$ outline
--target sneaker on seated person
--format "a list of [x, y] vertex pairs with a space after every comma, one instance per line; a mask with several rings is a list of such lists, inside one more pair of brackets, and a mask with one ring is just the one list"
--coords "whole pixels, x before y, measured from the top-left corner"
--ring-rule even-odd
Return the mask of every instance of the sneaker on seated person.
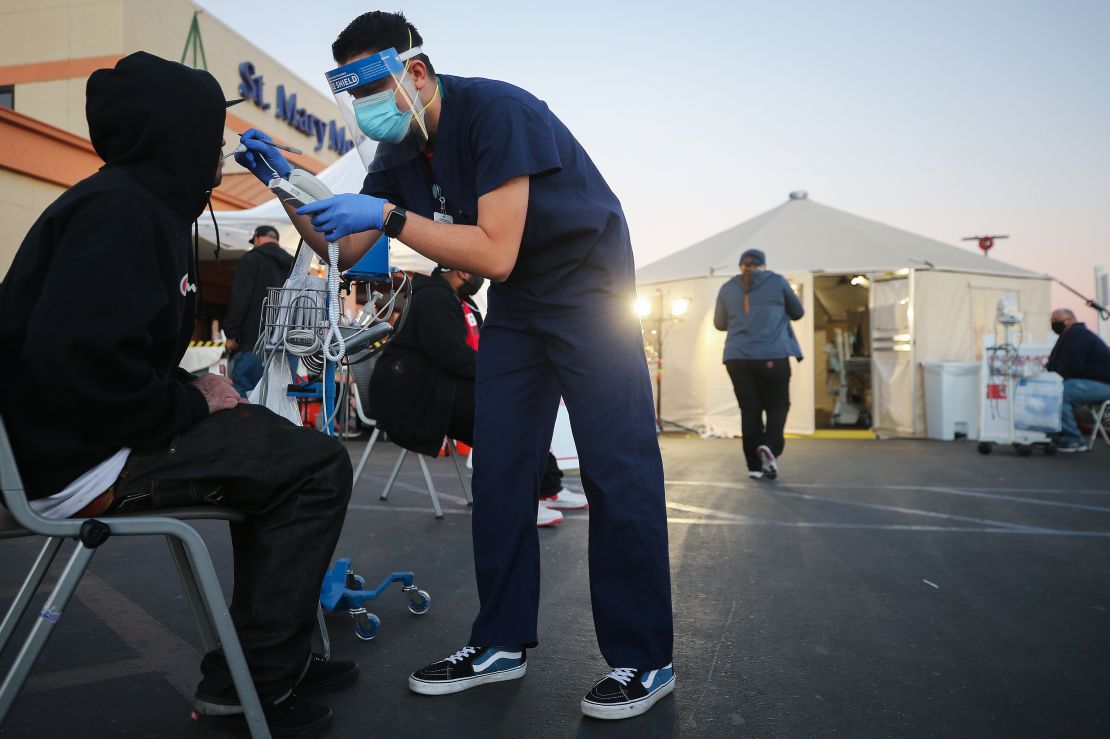
[[561, 488], [558, 492], [552, 495], [540, 497], [541, 502], [550, 508], [565, 509], [583, 509], [589, 506], [588, 499], [584, 494], [571, 491], [565, 488]]
[[560, 523], [564, 520], [563, 514], [559, 511], [549, 507], [542, 501], [540, 501], [537, 510], [537, 527], [542, 527], [551, 526]]

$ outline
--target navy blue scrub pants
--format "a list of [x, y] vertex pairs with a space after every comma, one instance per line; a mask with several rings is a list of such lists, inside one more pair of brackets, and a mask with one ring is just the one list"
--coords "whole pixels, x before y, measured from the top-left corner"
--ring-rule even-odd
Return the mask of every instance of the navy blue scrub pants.
[[536, 500], [561, 396], [566, 402], [581, 463], [583, 487], [589, 501], [589, 573], [594, 622], [601, 653], [610, 666], [655, 669], [671, 663], [673, 638], [667, 526], [662, 466], [655, 429], [652, 396], [640, 329], [626, 302], [599, 301], [597, 310], [568, 316], [516, 318], [492, 312], [483, 326], [477, 367], [473, 531], [476, 575], [481, 607], [468, 643], [480, 646], [537, 644], [540, 565]]

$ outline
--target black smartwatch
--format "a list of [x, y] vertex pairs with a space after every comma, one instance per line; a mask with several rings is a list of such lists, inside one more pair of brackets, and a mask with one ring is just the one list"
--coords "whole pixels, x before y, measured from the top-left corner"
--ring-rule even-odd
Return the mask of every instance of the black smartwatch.
[[403, 208], [399, 207], [395, 207], [386, 217], [383, 223], [382, 232], [387, 236], [391, 238], [397, 238], [400, 234], [407, 220], [407, 211]]

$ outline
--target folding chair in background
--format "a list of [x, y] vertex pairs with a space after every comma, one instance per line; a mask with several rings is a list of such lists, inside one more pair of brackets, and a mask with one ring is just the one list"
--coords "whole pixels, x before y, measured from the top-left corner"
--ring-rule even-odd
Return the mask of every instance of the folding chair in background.
[[[381, 433], [381, 427], [369, 415], [369, 410], [365, 403], [369, 393], [370, 379], [379, 355], [369, 361], [352, 365], [350, 369], [355, 379], [352, 389], [358, 419], [364, 425], [373, 426], [373, 431], [360, 459], [354, 470], [353, 485], [357, 484], [367, 463], [369, 457]], [[435, 486], [423, 454], [416, 454], [437, 519], [443, 519], [443, 513]], [[467, 504], [472, 506], [472, 496], [464, 474], [460, 457], [455, 441], [448, 438], [447, 443]], [[387, 501], [409, 451], [402, 447], [387, 483], [380, 497], [380, 501]]]

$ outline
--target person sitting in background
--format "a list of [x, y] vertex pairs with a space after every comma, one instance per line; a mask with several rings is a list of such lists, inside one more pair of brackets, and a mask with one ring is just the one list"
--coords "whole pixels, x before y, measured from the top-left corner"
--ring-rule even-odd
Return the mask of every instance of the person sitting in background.
[[[240, 259], [236, 268], [228, 314], [222, 325], [226, 340], [225, 347], [230, 357], [230, 380], [243, 398], [257, 385], [263, 374], [263, 365], [253, 349], [258, 338], [263, 306], [269, 288], [283, 286], [293, 264], [293, 257], [280, 247], [278, 230], [270, 225], [263, 225], [256, 228], [250, 242], [254, 247]], [[291, 369], [297, 359], [292, 358]]]
[[1110, 348], [1082, 322], [1077, 322], [1074, 312], [1063, 307], [1054, 311], [1051, 316], [1051, 328], [1059, 336], [1046, 365], [1046, 369], [1055, 372], [1063, 377], [1063, 402], [1061, 410], [1061, 432], [1057, 446], [1058, 451], [1069, 453], [1089, 450], [1079, 431], [1074, 406], [1100, 403], [1110, 398]]
[[781, 275], [766, 270], [766, 256], [759, 249], [748, 249], [740, 257], [741, 274], [722, 285], [716, 302], [714, 325], [717, 330], [727, 331], [724, 353], [724, 360], [741, 411], [742, 441], [749, 477], [774, 479], [779, 472], [778, 461], [784, 450], [784, 429], [789, 407], [790, 356], [802, 360], [802, 352], [789, 323], [804, 316], [804, 308], [787, 281]]
[[[402, 328], [386, 346], [371, 378], [369, 399], [375, 418], [393, 441], [410, 450], [433, 456], [439, 452], [445, 436], [472, 446], [475, 414], [475, 377], [482, 316], [472, 297], [482, 287], [483, 279], [462, 271], [439, 267], [432, 276], [415, 275], [413, 282], [412, 303]], [[586, 496], [562, 488], [562, 474], [550, 451], [539, 489], [538, 526], [554, 525], [564, 519], [558, 508], [573, 509], [587, 507]]]

